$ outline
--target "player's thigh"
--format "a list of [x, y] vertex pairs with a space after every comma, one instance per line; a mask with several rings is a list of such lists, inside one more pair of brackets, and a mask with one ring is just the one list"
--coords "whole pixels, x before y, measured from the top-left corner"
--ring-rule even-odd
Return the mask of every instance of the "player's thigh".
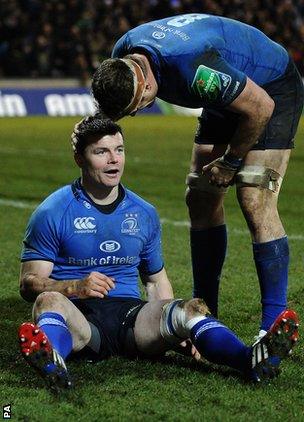
[[198, 119], [198, 123], [195, 135], [192, 153], [191, 165], [190, 172], [201, 172], [203, 166], [209, 163], [224, 154], [237, 128], [239, 117], [236, 113], [224, 110], [219, 111], [204, 109], [201, 115]]
[[202, 144], [194, 143], [193, 147], [190, 167], [190, 171], [200, 173], [202, 172], [203, 166], [220, 157], [224, 154], [227, 148], [227, 144], [220, 144], [216, 145], [210, 144]]
[[[218, 158], [224, 154], [231, 139], [235, 131], [238, 117], [232, 113], [222, 112], [216, 112], [212, 110], [203, 110], [202, 114], [198, 119], [198, 124], [195, 136], [191, 159], [190, 172], [187, 178], [186, 202], [189, 209], [190, 217], [193, 227], [201, 228], [207, 226], [220, 224], [223, 219], [223, 212], [222, 207], [226, 189], [220, 188], [210, 184], [208, 178], [202, 172], [203, 166]], [[215, 221], [211, 220], [215, 217]]]
[[158, 301], [151, 301], [144, 305], [138, 314], [135, 323], [134, 330], [134, 334], [137, 347], [139, 351], [147, 355], [158, 355], [164, 352], [170, 348], [168, 344], [162, 337], [160, 333], [160, 321], [163, 308], [164, 304], [172, 300], [160, 300]]
[[291, 149], [267, 149], [265, 150], [253, 150], [249, 151], [244, 160], [244, 165], [253, 165], [262, 166], [273, 169], [280, 174], [283, 179], [288, 165], [291, 152]]

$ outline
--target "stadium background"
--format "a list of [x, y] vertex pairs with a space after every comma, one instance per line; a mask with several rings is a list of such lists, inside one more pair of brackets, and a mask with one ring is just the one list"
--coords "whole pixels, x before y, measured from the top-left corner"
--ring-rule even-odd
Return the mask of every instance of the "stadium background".
[[[48, 1], [34, 0], [1, 0], [0, 29], [0, 95], [0, 116], [19, 116], [43, 114], [63, 116], [93, 113], [93, 105], [88, 88], [91, 76], [101, 60], [110, 56], [112, 48], [116, 40], [129, 29], [147, 21], [181, 13], [195, 13], [200, 12], [223, 15], [254, 25], [287, 48], [302, 75], [304, 74], [304, 0], [207, 0], [203, 1], [187, 0], [130, 0], [52, 0]], [[154, 113], [187, 112], [178, 108], [168, 107], [161, 102], [157, 102], [154, 108], [146, 111]]]
[[[19, 255], [25, 226], [34, 207], [52, 191], [76, 178], [79, 172], [73, 163], [69, 142], [71, 130], [79, 116], [93, 110], [88, 88], [91, 76], [100, 58], [108, 57], [115, 40], [128, 29], [145, 21], [179, 13], [200, 12], [226, 15], [253, 24], [287, 47], [303, 76], [304, 1], [300, 0], [140, 1], [114, 1], [0, 0], [0, 117], [0, 197], [0, 405], [11, 405], [12, 419], [20, 421], [181, 421], [303, 421], [304, 383], [304, 352], [301, 343], [290, 360], [283, 364], [283, 375], [268, 386], [253, 386], [244, 382], [235, 372], [203, 363], [197, 364], [172, 353], [162, 362], [128, 361], [115, 358], [98, 364], [69, 362], [69, 366], [76, 381], [76, 390], [69, 395], [51, 396], [18, 354], [16, 331], [19, 324], [30, 317], [32, 305], [20, 300], [18, 290]], [[196, 118], [175, 115], [163, 116], [154, 114], [123, 119], [122, 124], [127, 140], [127, 164], [123, 182], [155, 205], [162, 220], [164, 253], [168, 272], [178, 297], [188, 297], [191, 290], [191, 271], [188, 242], [187, 212], [184, 203], [184, 181], [192, 146], [192, 135], [196, 126]], [[231, 189], [225, 201], [229, 231], [229, 250], [222, 277], [220, 307], [220, 318], [250, 344], [257, 331], [260, 312], [258, 284], [252, 259], [249, 234], [235, 198], [235, 190]], [[304, 156], [304, 123], [302, 119], [287, 176], [282, 188], [280, 210], [290, 240], [291, 254], [289, 304], [303, 316], [304, 232], [304, 190], [302, 179]], [[154, 112], [179, 112], [191, 114], [188, 110], [175, 110], [159, 102]], [[63, 117], [34, 116], [41, 114]]]

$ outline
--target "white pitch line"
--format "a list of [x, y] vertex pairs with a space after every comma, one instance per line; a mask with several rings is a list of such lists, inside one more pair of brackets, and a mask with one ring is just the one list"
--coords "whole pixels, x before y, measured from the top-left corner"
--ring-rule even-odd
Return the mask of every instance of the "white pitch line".
[[[188, 227], [189, 229], [190, 225], [187, 220], [182, 221], [178, 221], [172, 220], [165, 218], [161, 218], [160, 220], [162, 224], [167, 224], [172, 225], [176, 227]], [[235, 235], [239, 236], [237, 235], [243, 236], [248, 235], [249, 237], [249, 231], [235, 228], [229, 229], [228, 227], [228, 233]], [[288, 234], [288, 239], [291, 240], [297, 240], [304, 241], [304, 236], [299, 234], [298, 235]]]
[[[38, 204], [30, 204], [25, 202], [3, 199], [0, 198], [0, 205], [9, 207], [25, 209], [31, 209], [31, 210], [36, 208]], [[166, 218], [160, 218], [161, 224], [165, 224], [172, 225], [176, 227], [189, 227], [189, 222], [186, 220], [177, 221]], [[248, 230], [245, 230], [233, 228], [228, 232], [234, 235], [239, 235], [244, 236], [249, 234]], [[304, 241], [304, 236], [299, 234], [289, 234], [287, 239], [294, 240]]]
[[32, 209], [36, 208], [37, 205], [35, 204], [31, 204], [20, 201], [11, 200], [3, 199], [0, 198], [0, 205], [16, 208], [27, 209]]
[[161, 218], [160, 220], [161, 224], [167, 224], [179, 227], [190, 227], [189, 222], [190, 221], [178, 221], [172, 220], [165, 218]]
[[[62, 151], [44, 149], [34, 149], [29, 148], [22, 150], [22, 155], [33, 156], [48, 156], [64, 157], [66, 152]], [[12, 147], [2, 147], [0, 152], [3, 154], [12, 155], [20, 154], [20, 149], [19, 149]]]

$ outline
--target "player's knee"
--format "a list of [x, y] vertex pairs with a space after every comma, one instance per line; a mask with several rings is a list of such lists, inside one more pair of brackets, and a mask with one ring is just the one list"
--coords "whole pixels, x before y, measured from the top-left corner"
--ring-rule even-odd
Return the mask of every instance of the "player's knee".
[[191, 222], [191, 227], [197, 229], [203, 229], [214, 226], [218, 225], [223, 224], [224, 220], [223, 201], [223, 196], [215, 195], [206, 192], [202, 192], [190, 189], [188, 189], [186, 193], [186, 202], [189, 210], [189, 214]]
[[160, 332], [163, 338], [169, 343], [174, 344], [178, 344], [189, 337], [192, 327], [198, 322], [205, 318], [210, 313], [207, 306], [202, 299], [190, 299], [189, 301], [178, 299], [167, 303], [163, 307], [160, 323]]
[[45, 310], [62, 310], [64, 307], [66, 300], [65, 296], [58, 292], [44, 292], [40, 294], [39, 295], [36, 299], [33, 310], [34, 314], [40, 313], [39, 314]]
[[238, 200], [246, 219], [248, 223], [257, 224], [261, 224], [265, 219], [268, 220], [277, 210], [277, 196], [270, 191], [262, 190], [255, 188], [243, 188], [238, 191]]
[[246, 192], [243, 188], [243, 191], [239, 192], [238, 193], [238, 200], [241, 207], [244, 213], [249, 216], [259, 211], [260, 207], [264, 204], [264, 201], [262, 196], [259, 192], [255, 192], [252, 190], [248, 192], [249, 191]]
[[198, 192], [194, 190], [189, 187], [186, 188], [185, 197], [186, 205], [190, 208], [195, 207], [202, 202], [201, 196]]
[[184, 308], [187, 318], [190, 319], [201, 315], [205, 316], [210, 313], [210, 312], [207, 305], [206, 304], [202, 299], [198, 298], [194, 298], [184, 302]]
[[217, 203], [219, 202], [216, 195], [206, 191], [195, 189], [192, 188], [188, 186], [186, 190], [186, 192], [185, 197], [188, 208], [193, 208], [195, 209], [204, 207], [208, 205], [209, 204]]

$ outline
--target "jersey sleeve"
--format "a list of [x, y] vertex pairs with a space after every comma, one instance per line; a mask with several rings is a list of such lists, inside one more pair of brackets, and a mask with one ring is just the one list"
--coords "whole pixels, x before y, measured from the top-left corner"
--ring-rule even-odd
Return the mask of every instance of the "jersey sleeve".
[[58, 255], [59, 243], [55, 221], [52, 219], [52, 215], [38, 208], [32, 215], [28, 224], [23, 242], [23, 248], [21, 254], [21, 261], [42, 260], [54, 262]]
[[149, 234], [149, 238], [148, 238], [141, 254], [140, 255], [140, 259], [139, 272], [142, 274], [151, 275], [157, 273], [162, 270], [163, 266], [164, 266], [162, 254], [161, 237], [161, 228], [159, 218], [154, 208], [153, 213], [150, 220], [149, 227], [150, 227]]
[[192, 92], [201, 98], [203, 106], [214, 106], [223, 107], [229, 105], [237, 97], [238, 97], [245, 87], [246, 83], [246, 75], [242, 72], [230, 65], [215, 49], [211, 49], [202, 55], [201, 62], [196, 69], [194, 77], [192, 81], [191, 88]]

